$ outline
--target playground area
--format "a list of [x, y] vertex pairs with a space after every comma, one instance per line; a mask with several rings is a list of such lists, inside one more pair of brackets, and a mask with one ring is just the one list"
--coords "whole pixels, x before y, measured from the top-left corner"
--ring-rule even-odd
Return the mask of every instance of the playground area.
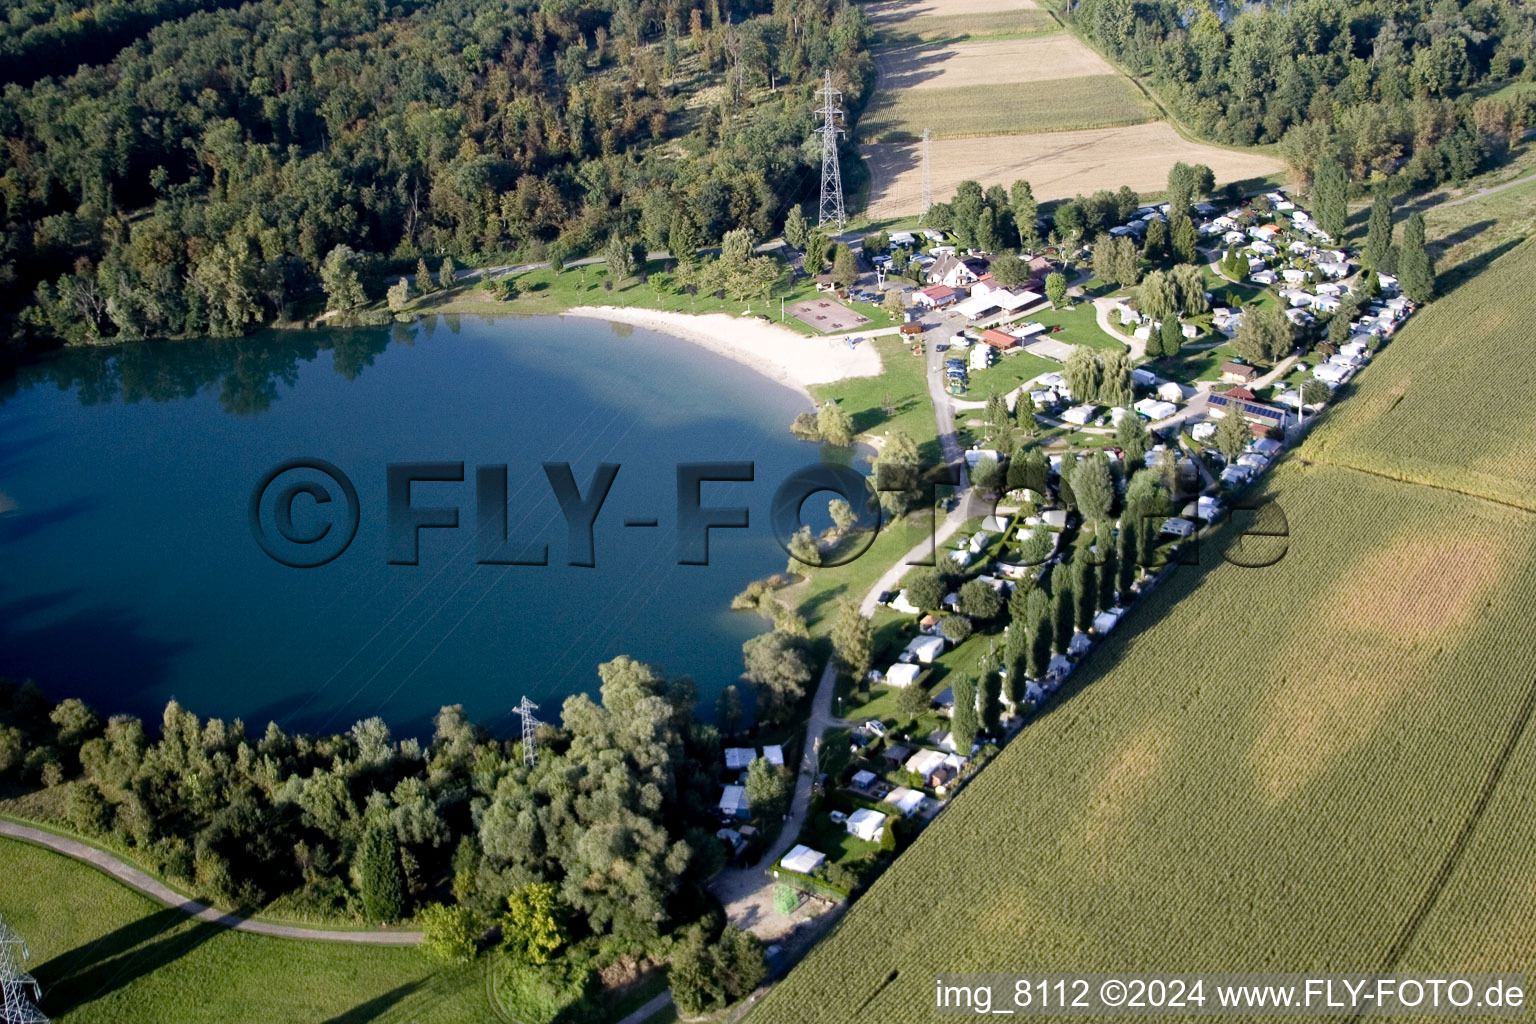
[[802, 323], [822, 333], [836, 333], [856, 328], [870, 322], [867, 318], [835, 300], [820, 297], [796, 303], [787, 308], [787, 313]]

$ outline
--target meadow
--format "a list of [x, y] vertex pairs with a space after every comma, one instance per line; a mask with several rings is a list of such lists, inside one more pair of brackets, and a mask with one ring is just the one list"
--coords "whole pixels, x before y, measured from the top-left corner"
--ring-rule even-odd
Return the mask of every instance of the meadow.
[[865, 6], [872, 23], [882, 39], [944, 39], [996, 34], [1016, 35], [1042, 31], [1059, 31], [1059, 22], [1030, 0], [878, 0]]
[[476, 1024], [502, 1019], [486, 1000], [486, 960], [467, 967], [441, 969], [417, 949], [297, 941], [253, 935], [193, 920], [131, 891], [93, 869], [55, 853], [6, 838], [0, 847], [7, 870], [0, 874], [0, 915], [27, 940], [32, 956], [26, 965], [44, 987], [41, 1008], [60, 1024], [134, 1024], [166, 1021], [235, 1024], [276, 1021], [353, 1023], [424, 1021]]

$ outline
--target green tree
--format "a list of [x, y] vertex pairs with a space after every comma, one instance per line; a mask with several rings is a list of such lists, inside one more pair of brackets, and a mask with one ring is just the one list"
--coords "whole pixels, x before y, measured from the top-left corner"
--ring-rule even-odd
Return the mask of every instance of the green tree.
[[734, 684], [728, 684], [721, 691], [716, 702], [716, 717], [717, 725], [722, 735], [730, 736], [739, 730], [745, 719], [745, 714], [740, 692]]
[[1406, 222], [1401, 250], [1398, 261], [1398, 276], [1403, 294], [1416, 303], [1428, 302], [1435, 297], [1435, 274], [1432, 261], [1425, 244], [1425, 225], [1423, 215], [1415, 211]]
[[1170, 316], [1162, 320], [1158, 335], [1159, 341], [1159, 355], [1165, 358], [1177, 357], [1181, 350], [1183, 338], [1180, 323], [1176, 317]]
[[808, 640], [774, 630], [749, 640], [743, 646], [744, 678], [757, 688], [759, 714], [766, 721], [783, 722], [795, 705], [805, 695], [805, 687], [813, 675]]
[[403, 310], [410, 300], [410, 282], [404, 277], [400, 277], [397, 282], [388, 289], [386, 296], [386, 304], [390, 311], [397, 313]]
[[938, 609], [945, 594], [944, 582], [935, 568], [925, 568], [917, 571], [907, 585], [908, 596], [911, 603], [925, 612]]
[[829, 401], [822, 404], [817, 413], [817, 423], [818, 431], [823, 441], [836, 446], [848, 446], [853, 442], [854, 424], [851, 416], [844, 407], [836, 402]]
[[1199, 260], [1197, 231], [1190, 217], [1186, 214], [1180, 214], [1170, 221], [1170, 241], [1172, 250], [1176, 258], [1182, 262], [1193, 264]]
[[1375, 192], [1369, 217], [1367, 238], [1361, 253], [1361, 266], [1368, 271], [1390, 272], [1389, 264], [1393, 241], [1394, 228], [1392, 218], [1392, 202], [1385, 188], [1380, 188]]
[[790, 209], [785, 219], [783, 234], [786, 241], [792, 248], [804, 252], [810, 232], [810, 227], [799, 204], [794, 204]]
[[1151, 448], [1152, 440], [1144, 420], [1139, 415], [1132, 414], [1123, 417], [1116, 427], [1115, 444], [1122, 449], [1124, 464], [1128, 469], [1142, 465], [1145, 454]]
[[465, 906], [434, 903], [422, 908], [417, 917], [423, 933], [422, 948], [432, 958], [449, 963], [470, 963], [478, 954], [478, 943], [481, 931], [471, 910]]
[[1074, 400], [1081, 403], [1091, 402], [1098, 399], [1101, 388], [1101, 364], [1094, 350], [1085, 345], [1074, 345], [1071, 350], [1063, 366], [1062, 375]]
[[1157, 265], [1168, 259], [1170, 252], [1170, 242], [1167, 222], [1159, 218], [1155, 218], [1148, 223], [1146, 237], [1143, 245], [1142, 254], [1150, 263]]
[[1176, 316], [1180, 305], [1176, 287], [1168, 274], [1162, 271], [1154, 270], [1146, 275], [1141, 283], [1138, 293], [1138, 308], [1142, 314], [1156, 321], [1160, 321]]
[[819, 543], [811, 531], [809, 525], [803, 525], [792, 534], [788, 546], [790, 557], [786, 573], [808, 575], [821, 564], [821, 553]]
[[957, 615], [946, 615], [939, 621], [938, 628], [943, 637], [956, 647], [972, 634], [972, 626], [967, 618]]
[[840, 243], [836, 248], [833, 260], [833, 267], [832, 274], [834, 282], [841, 287], [849, 287], [857, 280], [858, 274], [857, 261], [851, 249], [846, 245]]
[[831, 633], [834, 654], [839, 667], [847, 677], [855, 681], [862, 680], [872, 667], [873, 655], [873, 625], [871, 619], [862, 614], [857, 603], [851, 599], [841, 602]]
[[[1085, 552], [1080, 550], [1073, 561], [1073, 591], [1075, 598], [1075, 625], [1078, 631], [1087, 632], [1092, 626], [1095, 615], [1098, 610], [1099, 590], [1100, 586], [1096, 568]], [[1098, 540], [1107, 534], [1102, 532], [1094, 539]]]
[[1119, 554], [1117, 546], [1107, 534], [1102, 539], [1095, 537], [1101, 549], [1102, 562], [1097, 568], [1096, 576], [1099, 585], [1098, 604], [1101, 609], [1108, 610], [1117, 603], [1117, 582], [1119, 574]]
[[847, 501], [841, 498], [830, 499], [828, 506], [828, 513], [833, 522], [835, 530], [840, 534], [846, 534], [858, 524], [858, 515]]
[[1003, 597], [990, 585], [979, 579], [973, 579], [963, 583], [958, 592], [960, 611], [966, 615], [979, 620], [990, 620], [996, 617], [1002, 612], [1004, 605]]
[[[919, 483], [920, 457], [916, 444], [907, 434], [898, 430], [889, 433], [873, 462], [872, 486], [878, 486], [877, 496], [883, 510], [894, 519], [901, 517], [919, 506], [923, 501], [924, 493]], [[904, 489], [909, 481], [913, 484], [912, 489]]]
[[884, 293], [882, 303], [885, 310], [890, 314], [893, 319], [900, 319], [905, 316], [907, 308], [906, 298], [902, 289], [894, 287], [888, 287]]
[[426, 262], [425, 258], [418, 258], [416, 267], [415, 280], [415, 286], [418, 293], [424, 296], [435, 291], [435, 286]]
[[1332, 393], [1326, 384], [1313, 376], [1302, 382], [1300, 390], [1301, 399], [1304, 405], [1321, 405], [1330, 400]]
[[1048, 605], [1044, 605], [1034, 616], [1030, 636], [1026, 665], [1029, 677], [1037, 681], [1043, 680], [1047, 674], [1053, 646], [1054, 619], [1050, 612]]
[[1253, 435], [1248, 421], [1239, 411], [1231, 410], [1218, 423], [1214, 441], [1219, 451], [1230, 460], [1235, 459], [1244, 452]]
[[978, 685], [978, 701], [980, 705], [980, 726], [985, 732], [996, 735], [1000, 727], [1002, 708], [1001, 698], [1002, 694], [1001, 680], [994, 671], [982, 672]]
[[1009, 193], [1011, 209], [1021, 244], [1026, 250], [1030, 250], [1040, 243], [1038, 205], [1029, 182], [1021, 179], [1014, 182]]
[[365, 916], [371, 921], [386, 923], [400, 918], [404, 908], [404, 879], [395, 831], [386, 819], [374, 815], [365, 828], [353, 860], [355, 879]]
[[450, 289], [456, 285], [457, 272], [452, 256], [445, 255], [440, 265], [438, 276], [440, 287], [445, 290]]
[[1061, 308], [1066, 304], [1067, 296], [1067, 286], [1065, 277], [1060, 272], [1051, 272], [1046, 276], [1044, 284], [1046, 295], [1054, 310]]
[[919, 681], [898, 689], [896, 704], [898, 713], [908, 719], [914, 719], [928, 710], [930, 701], [926, 688]]
[[1115, 487], [1107, 459], [1103, 453], [1099, 452], [1078, 462], [1071, 470], [1071, 488], [1078, 507], [1085, 518], [1096, 525], [1109, 520], [1115, 497]]
[[568, 940], [567, 923], [568, 909], [559, 898], [557, 887], [552, 883], [523, 884], [508, 896], [506, 911], [502, 918], [502, 947], [518, 954], [532, 964], [547, 964]]
[[1073, 626], [1075, 617], [1076, 603], [1071, 582], [1066, 577], [1065, 568], [1059, 566], [1053, 574], [1052, 619], [1053, 646], [1056, 653], [1065, 654], [1073, 634]]
[[327, 255], [321, 269], [322, 287], [327, 297], [327, 308], [338, 312], [352, 309], [366, 302], [366, 295], [358, 275], [357, 264], [359, 260], [358, 254], [348, 245], [337, 245]]
[[1347, 227], [1348, 182], [1344, 168], [1331, 154], [1317, 162], [1313, 174], [1313, 212], [1320, 227], [1335, 241], [1343, 240]]
[[954, 703], [951, 719], [951, 731], [956, 751], [965, 756], [969, 756], [980, 726], [979, 718], [976, 707], [977, 695], [974, 681], [966, 675], [956, 674], [952, 688]]
[[697, 226], [689, 215], [679, 210], [672, 218], [668, 234], [667, 250], [671, 257], [681, 265], [688, 266], [696, 264], [698, 259], [698, 250], [703, 246], [703, 239]]
[[616, 232], [611, 235], [604, 247], [603, 252], [608, 271], [608, 279], [616, 286], [630, 277], [633, 271], [633, 244]]
[[1117, 593], [1123, 596], [1130, 593], [1131, 586], [1136, 577], [1138, 551], [1134, 535], [1135, 524], [1131, 516], [1122, 516], [1120, 531], [1117, 536], [1115, 565], [1117, 570], [1114, 577]]
[[787, 795], [786, 781], [778, 768], [762, 757], [756, 757], [749, 763], [745, 785], [745, 789], [750, 808], [754, 814], [772, 816], [782, 813], [782, 807]]

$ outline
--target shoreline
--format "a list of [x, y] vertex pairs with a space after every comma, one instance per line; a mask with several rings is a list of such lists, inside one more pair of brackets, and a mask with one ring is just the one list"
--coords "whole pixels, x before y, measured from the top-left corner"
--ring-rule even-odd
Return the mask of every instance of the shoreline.
[[731, 359], [815, 401], [808, 387], [853, 377], [877, 376], [883, 369], [882, 358], [868, 339], [852, 350], [842, 341], [842, 336], [809, 337], [764, 321], [720, 313], [694, 314], [629, 307], [601, 306], [576, 306], [557, 314], [631, 325], [666, 334]]

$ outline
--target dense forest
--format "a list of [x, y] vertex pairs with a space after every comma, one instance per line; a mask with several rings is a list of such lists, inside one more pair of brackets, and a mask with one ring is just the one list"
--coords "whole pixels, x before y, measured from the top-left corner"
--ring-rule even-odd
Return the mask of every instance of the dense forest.
[[[377, 264], [434, 255], [475, 262], [597, 251], [611, 235], [665, 241], [674, 229], [706, 246], [736, 228], [766, 238], [816, 176], [812, 94], [826, 68], [854, 103], [868, 91], [872, 76], [865, 16], [841, 0], [709, 0], [698, 8], [675, 0], [582, 0], [575, 2], [412, 0], [389, 4], [308, 0], [256, 0], [237, 8], [198, 10], [155, 27], [101, 64], [4, 88], [0, 121], [7, 143], [0, 164], [0, 293], [7, 297], [5, 331], [14, 345], [232, 333], [289, 313], [317, 288], [325, 255], [343, 244]], [[18, 13], [0, 44], [45, 53], [47, 20], [25, 29]]]
[[1417, 188], [1462, 181], [1500, 156], [1535, 121], [1532, 91], [1490, 95], [1510, 80], [1536, 81], [1536, 9], [1514, 0], [1312, 0], [1234, 5], [1231, 18], [1168, 0], [1077, 0], [1068, 7], [1077, 28], [1135, 74], [1147, 75], [1178, 116], [1203, 137], [1239, 145], [1279, 143], [1286, 161], [1305, 178], [1325, 155], [1337, 158], [1357, 182], [1393, 175], [1401, 187]]
[[336, 736], [290, 735], [273, 723], [253, 737], [239, 721], [205, 720], [171, 702], [154, 732], [131, 715], [101, 719], [79, 700], [48, 701], [35, 687], [0, 682], [0, 785], [63, 796], [52, 816], [85, 835], [112, 839], [161, 875], [220, 905], [263, 906], [276, 901], [290, 911], [322, 918], [350, 914], [383, 922], [403, 917], [430, 901], [448, 901], [478, 922], [494, 922], [529, 886], [547, 886], [569, 941], [591, 934], [641, 946], [707, 914], [711, 904], [699, 885], [725, 862], [712, 812], [721, 750], [717, 729], [694, 719], [694, 683], [622, 657], [600, 666], [600, 702], [580, 693], [564, 701], [561, 726], [540, 726], [537, 765], [527, 766], [519, 742], [497, 740], [455, 706], [442, 708], [430, 743], [394, 739], [382, 721], [371, 718]]

